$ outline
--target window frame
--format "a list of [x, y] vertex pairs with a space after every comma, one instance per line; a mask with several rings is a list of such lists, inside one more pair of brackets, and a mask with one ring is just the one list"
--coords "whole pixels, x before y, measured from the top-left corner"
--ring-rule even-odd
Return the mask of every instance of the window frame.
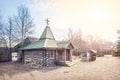
[[46, 53], [48, 53], [48, 58], [49, 58], [53, 59], [54, 57], [54, 51], [52, 50], [50, 50]]

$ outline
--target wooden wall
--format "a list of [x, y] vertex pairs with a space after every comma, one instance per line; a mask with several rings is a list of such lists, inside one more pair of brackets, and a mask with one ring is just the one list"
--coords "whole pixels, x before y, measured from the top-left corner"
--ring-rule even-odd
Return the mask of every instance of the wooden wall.
[[[35, 59], [42, 59], [42, 60], [43, 64], [42, 62], [43, 66], [51, 66], [55, 65], [55, 55], [54, 58], [50, 58], [48, 57], [49, 53], [50, 50], [46, 50], [40, 49], [42, 50], [34, 50], [28, 51], [24, 51], [24, 62], [25, 60], [25, 59], [29, 58], [33, 59], [37, 58]], [[52, 51], [53, 51], [53, 50], [52, 49]]]
[[24, 58], [29, 58], [27, 57], [32, 58], [42, 58], [43, 53], [42, 55], [43, 52], [39, 50], [34, 50], [36, 51], [24, 51]]
[[10, 61], [10, 57], [8, 48], [4, 47], [6, 48], [1, 47], [3, 48], [0, 48], [0, 61], [2, 62], [6, 61]]
[[[24, 62], [26, 58], [27, 59], [28, 58], [35, 59], [33, 58], [42, 59], [43, 63], [42, 61], [43, 66], [51, 66], [61, 63], [59, 64], [64, 63], [66, 62], [64, 61], [71, 61], [71, 59], [70, 50], [68, 49], [59, 49], [61, 50], [53, 49], [55, 50], [47, 49], [42, 49], [38, 50], [29, 50], [23, 51], [24, 55]], [[51, 52], [52, 53], [55, 55], [52, 57], [50, 57]], [[65, 54], [66, 51], [66, 56]]]

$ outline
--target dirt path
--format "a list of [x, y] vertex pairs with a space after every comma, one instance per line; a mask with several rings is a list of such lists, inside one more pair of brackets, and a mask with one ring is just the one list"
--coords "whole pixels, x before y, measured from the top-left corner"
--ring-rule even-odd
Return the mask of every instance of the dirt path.
[[61, 66], [53, 67], [52, 69], [52, 67], [40, 69], [31, 69], [22, 65], [23, 64], [13, 63], [0, 63], [0, 80], [120, 80], [120, 58], [118, 57], [113, 57], [108, 55], [104, 57], [99, 57], [95, 60], [97, 61], [91, 62], [80, 62], [77, 64], [73, 66], [69, 67], [59, 67]]

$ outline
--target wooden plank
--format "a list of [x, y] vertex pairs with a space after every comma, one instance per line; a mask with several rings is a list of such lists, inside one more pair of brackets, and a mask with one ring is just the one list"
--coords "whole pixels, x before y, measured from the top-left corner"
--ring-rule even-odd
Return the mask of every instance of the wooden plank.
[[64, 62], [66, 62], [66, 48], [64, 51]]

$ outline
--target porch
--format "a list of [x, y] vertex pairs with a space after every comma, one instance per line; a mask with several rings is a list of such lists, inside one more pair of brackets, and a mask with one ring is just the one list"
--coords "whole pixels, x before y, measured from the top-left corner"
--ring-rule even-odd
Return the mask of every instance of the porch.
[[70, 49], [61, 49], [57, 50], [56, 58], [57, 64], [58, 65], [68, 65], [66, 64], [72, 62], [72, 53]]
[[49, 66], [62, 65], [66, 65], [68, 63], [72, 62], [72, 53], [70, 49], [45, 49], [43, 52], [43, 66]]

